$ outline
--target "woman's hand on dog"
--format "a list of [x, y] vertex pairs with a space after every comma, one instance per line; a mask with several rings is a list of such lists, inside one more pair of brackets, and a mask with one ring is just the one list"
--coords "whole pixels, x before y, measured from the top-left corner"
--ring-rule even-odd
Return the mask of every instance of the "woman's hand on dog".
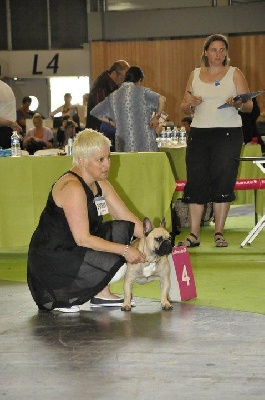
[[145, 261], [145, 255], [142, 253], [137, 249], [131, 246], [129, 246], [126, 254], [125, 257], [126, 262], [128, 262], [132, 264], [135, 264], [140, 263]]

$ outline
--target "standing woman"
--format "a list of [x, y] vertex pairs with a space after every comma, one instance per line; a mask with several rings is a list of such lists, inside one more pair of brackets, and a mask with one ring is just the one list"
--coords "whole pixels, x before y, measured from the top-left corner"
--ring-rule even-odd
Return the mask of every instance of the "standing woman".
[[[70, 93], [65, 93], [64, 98], [64, 104], [59, 107], [49, 114], [53, 118], [54, 118], [56, 114], [60, 112], [62, 117], [58, 117], [60, 122], [62, 123], [63, 119], [63, 117], [67, 116], [71, 118], [77, 125], [78, 129], [79, 132], [80, 128], [80, 119], [78, 113], [78, 104], [73, 104], [71, 103], [72, 99], [72, 97]], [[61, 125], [54, 124], [58, 127]]]
[[[184, 189], [183, 202], [189, 204], [189, 209], [191, 221], [191, 234], [181, 243], [189, 248], [201, 245], [199, 237], [201, 219], [205, 203], [212, 201], [215, 215], [215, 229], [214, 240], [216, 247], [227, 247], [228, 244], [223, 235], [224, 228], [231, 202], [235, 200], [234, 188], [237, 176], [239, 163], [238, 159], [243, 144], [242, 121], [238, 111], [249, 113], [253, 106], [252, 99], [242, 104], [241, 100], [233, 101], [233, 97], [239, 94], [249, 92], [248, 84], [243, 74], [238, 68], [229, 66], [228, 49], [228, 41], [226, 37], [220, 34], [215, 34], [208, 37], [205, 41], [201, 58], [202, 66], [194, 70], [189, 77], [181, 107], [182, 111], [186, 114], [193, 114], [193, 119], [187, 145], [186, 161], [187, 171], [187, 183]], [[226, 102], [231, 106], [220, 109], [217, 107]]]
[[115, 143], [116, 151], [123, 152], [133, 152], [158, 151], [155, 128], [159, 123], [160, 114], [164, 109], [166, 98], [142, 85], [144, 78], [144, 74], [141, 68], [137, 66], [131, 66], [125, 74], [125, 78], [120, 88], [112, 93], [104, 100], [91, 110], [90, 114], [95, 117], [103, 121], [107, 121], [116, 126]]
[[61, 112], [63, 117], [64, 116], [67, 115], [73, 118], [73, 117], [77, 112], [77, 105], [74, 105], [71, 103], [72, 97], [70, 93], [65, 93], [64, 98], [64, 104], [59, 107], [52, 112], [50, 114], [51, 117], [54, 117], [57, 113]]

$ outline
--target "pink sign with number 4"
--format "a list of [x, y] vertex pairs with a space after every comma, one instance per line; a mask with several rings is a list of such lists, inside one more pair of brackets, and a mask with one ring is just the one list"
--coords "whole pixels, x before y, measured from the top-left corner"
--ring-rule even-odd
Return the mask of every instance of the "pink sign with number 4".
[[170, 297], [171, 301], [183, 301], [193, 299], [197, 297], [196, 288], [195, 282], [188, 250], [185, 246], [181, 246], [177, 247], [174, 247], [171, 254], [168, 257], [171, 269], [170, 277], [171, 279]]

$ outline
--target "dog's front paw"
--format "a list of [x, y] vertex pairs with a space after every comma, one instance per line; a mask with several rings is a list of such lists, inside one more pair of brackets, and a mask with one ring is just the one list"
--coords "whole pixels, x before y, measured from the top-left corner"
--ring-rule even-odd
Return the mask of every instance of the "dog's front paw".
[[162, 310], [168, 311], [173, 309], [173, 307], [169, 302], [165, 302], [167, 303], [162, 304]]
[[123, 304], [122, 308], [121, 306], [121, 311], [131, 311], [131, 306], [129, 305]]

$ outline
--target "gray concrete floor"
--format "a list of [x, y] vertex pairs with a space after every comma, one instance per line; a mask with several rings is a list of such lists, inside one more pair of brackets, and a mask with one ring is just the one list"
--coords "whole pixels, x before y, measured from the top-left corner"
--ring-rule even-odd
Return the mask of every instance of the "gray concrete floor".
[[25, 283], [0, 281], [0, 398], [16, 400], [61, 399], [117, 400], [182, 399], [186, 400], [203, 399], [207, 400], [226, 399], [241, 400], [265, 399], [265, 366], [264, 362], [265, 348], [265, 316], [263, 315], [175, 303], [172, 312], [160, 311], [160, 302], [136, 298], [136, 304], [131, 313], [124, 313], [117, 309], [90, 309], [89, 305], [82, 306], [81, 312], [76, 315], [53, 313], [38, 313]]

